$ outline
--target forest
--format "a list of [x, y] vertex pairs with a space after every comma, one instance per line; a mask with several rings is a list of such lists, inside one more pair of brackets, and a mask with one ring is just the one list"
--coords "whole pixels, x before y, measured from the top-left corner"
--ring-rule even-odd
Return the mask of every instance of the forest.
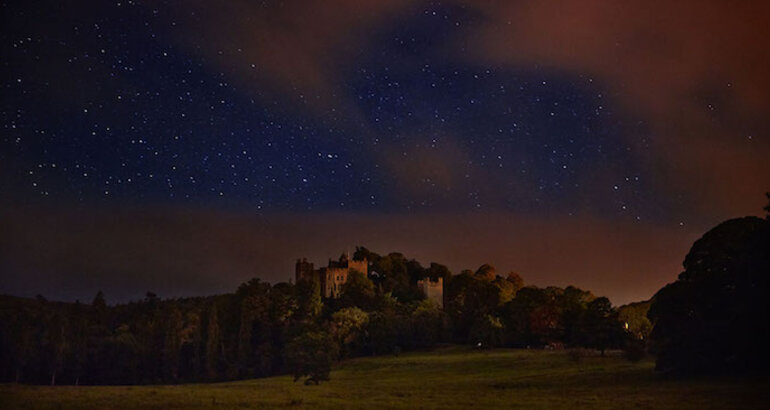
[[[8, 296], [0, 296], [0, 381], [40, 384], [143, 384], [230, 380], [290, 373], [309, 376], [314, 382], [329, 376], [322, 370], [336, 360], [365, 355], [387, 355], [415, 349], [427, 349], [446, 343], [468, 344], [483, 348], [502, 346], [529, 348], [583, 347], [601, 349], [624, 347], [631, 340], [643, 340], [651, 328], [644, 309], [615, 309], [608, 299], [571, 286], [566, 288], [525, 286], [521, 277], [513, 271], [501, 276], [489, 264], [453, 275], [446, 266], [433, 262], [427, 268], [397, 252], [381, 256], [360, 246], [352, 258], [369, 260], [371, 277], [352, 271], [338, 299], [321, 298], [317, 281], [269, 284], [256, 278], [240, 285], [234, 293], [204, 297], [162, 299], [149, 291], [143, 300], [109, 306], [100, 291], [90, 303], [68, 303]], [[417, 290], [418, 279], [444, 277], [444, 310]], [[313, 374], [313, 366], [323, 369]]]
[[[747, 217], [728, 220], [711, 229], [695, 242], [683, 262], [684, 272], [646, 301], [615, 308], [608, 299], [575, 287], [538, 287], [529, 285], [515, 272], [500, 274], [489, 264], [453, 275], [447, 267], [435, 262], [426, 267], [398, 252], [381, 255], [359, 246], [352, 259], [368, 261], [369, 274], [351, 271], [338, 298], [322, 298], [317, 279], [270, 284], [255, 278], [239, 286], [234, 293], [203, 297], [162, 299], [149, 291], [143, 300], [109, 306], [100, 291], [90, 303], [68, 303], [9, 296], [0, 296], [0, 382], [40, 384], [146, 384], [233, 380], [288, 374], [312, 384], [328, 379], [333, 362], [359, 356], [390, 355], [448, 344], [465, 344], [481, 349], [499, 347], [561, 349], [579, 355], [580, 349], [592, 349], [603, 355], [607, 349], [623, 349], [629, 360], [640, 360], [647, 352], [656, 355], [656, 371], [666, 374], [686, 374], [715, 372], [762, 372], [770, 366], [770, 325], [764, 316], [770, 306], [770, 214], [767, 218]], [[419, 291], [418, 280], [444, 278], [443, 309]]]

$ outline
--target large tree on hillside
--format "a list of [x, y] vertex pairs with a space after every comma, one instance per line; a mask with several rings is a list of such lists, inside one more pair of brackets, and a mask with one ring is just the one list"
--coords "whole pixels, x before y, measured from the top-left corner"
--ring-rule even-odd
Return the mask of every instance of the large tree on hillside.
[[367, 327], [369, 317], [366, 312], [356, 307], [352, 307], [339, 310], [332, 315], [332, 333], [335, 337], [338, 343], [340, 355], [342, 358], [348, 357], [362, 348], [366, 338], [365, 332]]
[[305, 384], [317, 384], [321, 381], [329, 380], [331, 367], [338, 353], [336, 344], [332, 338], [328, 333], [320, 331], [310, 331], [302, 334], [290, 341], [286, 347], [286, 361], [288, 369], [294, 377], [295, 382], [301, 378], [306, 377]]
[[650, 337], [653, 349], [657, 354], [656, 370], [666, 372], [702, 372], [722, 370], [766, 370], [770, 363], [770, 354], [767, 348], [770, 344], [770, 324], [766, 316], [770, 308], [770, 221], [754, 217], [745, 217], [724, 222], [708, 232], [693, 245], [684, 262], [684, 269], [677, 281], [664, 287], [654, 296], [648, 315], [654, 326]]

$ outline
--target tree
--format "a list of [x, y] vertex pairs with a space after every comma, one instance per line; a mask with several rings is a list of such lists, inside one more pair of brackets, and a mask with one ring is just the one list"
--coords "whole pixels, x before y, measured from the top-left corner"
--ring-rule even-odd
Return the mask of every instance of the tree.
[[511, 271], [506, 276], [505, 280], [506, 280], [512, 284], [514, 289], [514, 294], [524, 287], [524, 281], [520, 275], [518, 273]]
[[346, 282], [342, 286], [340, 300], [340, 306], [347, 307], [357, 307], [368, 311], [373, 309], [375, 296], [374, 287], [372, 281], [367, 278], [365, 274], [354, 270], [349, 272]]
[[370, 313], [366, 330], [368, 352], [373, 355], [394, 353], [399, 345], [400, 336], [399, 331], [401, 326], [405, 321], [405, 319], [389, 309], [382, 311], [375, 311]]
[[410, 267], [413, 271], [416, 267], [413, 263], [408, 266], [406, 258], [401, 253], [391, 253], [387, 255], [380, 257], [373, 261], [372, 270], [378, 274], [376, 278], [377, 284], [382, 289], [382, 293], [390, 293], [401, 302], [407, 303], [420, 298], [419, 292], [412, 286], [412, 279], [410, 275]]
[[353, 259], [359, 261], [366, 260], [370, 263], [375, 264], [380, 259], [380, 255], [376, 254], [365, 247], [357, 247], [353, 255]]
[[550, 310], [546, 307], [550, 302], [548, 293], [543, 289], [532, 286], [528, 286], [521, 289], [513, 299], [501, 307], [502, 319], [504, 325], [505, 339], [507, 344], [517, 347], [539, 346], [545, 344], [543, 339], [545, 330], [550, 332], [548, 323], [552, 323], [553, 314], [545, 314]]
[[164, 338], [162, 356], [163, 361], [162, 372], [165, 380], [176, 381], [179, 379], [180, 356], [181, 351], [182, 339], [183, 322], [181, 313], [175, 303], [171, 308], [168, 314], [164, 328]]
[[207, 327], [206, 348], [206, 371], [208, 378], [213, 379], [218, 378], [220, 374], [222, 357], [221, 340], [221, 336], [216, 302], [213, 302], [209, 311]]
[[729, 370], [738, 371], [765, 371], [770, 365], [770, 352], [766, 349], [770, 342], [770, 325], [765, 314], [770, 310], [770, 245], [770, 220], [751, 217], [727, 220], [711, 230], [693, 244], [683, 263], [685, 269], [674, 282], [662, 288], [653, 298], [648, 315], [654, 326], [650, 336], [652, 352], [657, 354], [656, 369], [663, 372], [680, 373], [711, 372]]
[[514, 284], [498, 276], [493, 282], [498, 289], [498, 295], [499, 304], [502, 305], [508, 302], [513, 299], [517, 290]]
[[426, 299], [419, 302], [411, 315], [413, 334], [413, 340], [416, 347], [431, 347], [435, 345], [441, 337], [443, 320], [442, 313], [434, 301]]
[[606, 297], [599, 297], [590, 302], [587, 307], [583, 321], [584, 341], [588, 347], [600, 350], [602, 358], [605, 354], [606, 349], [611, 348], [621, 347], [624, 335], [621, 324], [617, 317], [617, 313], [609, 301]]
[[286, 347], [286, 361], [288, 369], [294, 377], [295, 382], [301, 378], [306, 376], [305, 385], [314, 384], [318, 385], [320, 381], [324, 381], [329, 380], [332, 363], [337, 355], [336, 343], [328, 333], [319, 331], [311, 332], [304, 333], [290, 341]]
[[58, 312], [54, 312], [46, 325], [47, 335], [46, 334], [47, 353], [47, 359], [51, 377], [50, 384], [55, 386], [57, 374], [61, 371], [65, 356], [65, 350], [67, 347], [67, 328], [66, 317]]
[[103, 293], [100, 289], [95, 296], [94, 299], [91, 304], [94, 309], [97, 310], [102, 310], [106, 309], [106, 303], [105, 298]]
[[446, 282], [452, 275], [450, 270], [444, 265], [435, 262], [431, 262], [430, 266], [427, 272], [428, 277], [432, 280], [436, 280], [441, 277]]
[[763, 208], [768, 214], [766, 217], [766, 219], [770, 219], [770, 192], [766, 192], [766, 196], [768, 200], [768, 204]]
[[636, 339], [641, 340], [646, 340], [648, 337], [652, 328], [652, 324], [647, 316], [651, 302], [649, 301], [645, 301], [643, 302], [637, 302], [622, 306], [618, 310], [618, 318], [621, 323], [627, 326], [626, 330]]
[[482, 264], [477, 270], [475, 274], [476, 278], [483, 280], [489, 281], [493, 281], [496, 276], [496, 271], [494, 267], [488, 264]]
[[87, 363], [88, 353], [88, 326], [87, 317], [81, 304], [77, 301], [73, 307], [70, 317], [70, 358], [70, 362], [69, 366], [75, 379], [73, 384], [80, 385], [80, 378], [83, 374]]
[[345, 308], [337, 312], [332, 315], [332, 331], [339, 345], [340, 357], [348, 357], [362, 346], [365, 339], [365, 331], [368, 320], [368, 314], [355, 306], [350, 308]]
[[311, 321], [318, 317], [321, 312], [323, 305], [321, 298], [320, 284], [318, 280], [314, 279], [300, 279], [295, 286], [298, 306], [296, 312], [295, 318], [298, 320], [306, 320]]
[[141, 354], [142, 350], [135, 336], [128, 325], [124, 324], [115, 329], [114, 335], [106, 338], [102, 342], [100, 359], [106, 367], [100, 372], [101, 376], [99, 382], [106, 384], [133, 384], [139, 382], [139, 373], [142, 360]]
[[2, 333], [4, 342], [3, 347], [0, 351], [9, 359], [8, 363], [14, 367], [14, 382], [18, 384], [21, 379], [24, 368], [35, 359], [37, 352], [35, 344], [35, 330], [33, 318], [31, 314], [25, 310], [24, 312], [18, 311], [14, 314], [7, 317], [3, 317], [3, 325], [0, 329]]
[[582, 321], [589, 303], [597, 298], [591, 292], [583, 290], [573, 286], [567, 286], [564, 290], [560, 302], [562, 311], [561, 320], [564, 333], [563, 339], [566, 344], [575, 346], [581, 344], [584, 332], [582, 327], [583, 325]]
[[502, 342], [504, 327], [502, 321], [497, 317], [490, 314], [485, 314], [475, 320], [469, 334], [469, 340], [473, 341], [478, 347], [488, 348], [497, 346]]
[[[262, 282], [257, 277], [239, 286], [236, 294], [239, 311], [237, 347], [237, 372], [243, 377], [265, 376], [269, 374], [272, 366], [272, 336], [271, 316], [278, 316], [282, 314], [277, 311], [271, 313], [271, 286], [267, 283]], [[275, 299], [280, 301], [281, 297], [276, 295]]]

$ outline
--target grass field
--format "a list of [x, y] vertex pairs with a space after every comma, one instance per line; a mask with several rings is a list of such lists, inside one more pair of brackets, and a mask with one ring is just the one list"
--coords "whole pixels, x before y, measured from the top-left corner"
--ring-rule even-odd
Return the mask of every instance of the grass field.
[[97, 387], [0, 385], [0, 407], [6, 408], [77, 409], [86, 408], [109, 409], [141, 408], [146, 409], [218, 408], [223, 409], [250, 408], [471, 408], [494, 407], [517, 408], [611, 408], [615, 409], [658, 408], [682, 409], [769, 408], [770, 384], [767, 380], [739, 380], [728, 378], [704, 378], [693, 380], [663, 380], [653, 374], [651, 361], [632, 364], [619, 357], [589, 357], [577, 362], [571, 361], [564, 352], [521, 350], [472, 351], [457, 346], [426, 353], [410, 353], [395, 357], [360, 358], [342, 363], [331, 374], [332, 381], [316, 386], [306, 386], [286, 376], [226, 383], [150, 386], [123, 386]]

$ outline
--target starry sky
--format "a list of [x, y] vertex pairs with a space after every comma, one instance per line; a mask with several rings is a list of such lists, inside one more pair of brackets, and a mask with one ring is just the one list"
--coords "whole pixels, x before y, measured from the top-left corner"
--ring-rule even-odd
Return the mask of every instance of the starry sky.
[[730, 217], [761, 214], [770, 182], [770, 46], [770, 5], [763, 2], [680, 1], [675, 4], [603, 1], [287, 1], [42, 1], [3, 1], [0, 70], [0, 293], [88, 300], [101, 288], [112, 302], [137, 299], [150, 289], [162, 296], [202, 295], [230, 291], [253, 275], [274, 282], [292, 277], [294, 259], [305, 256], [319, 264], [361, 244], [379, 252], [399, 251], [424, 263], [443, 262], [455, 272], [490, 262], [501, 272], [518, 271], [528, 283], [544, 286], [573, 284], [609, 297], [616, 304], [645, 299], [677, 276], [689, 245], [710, 227]]

